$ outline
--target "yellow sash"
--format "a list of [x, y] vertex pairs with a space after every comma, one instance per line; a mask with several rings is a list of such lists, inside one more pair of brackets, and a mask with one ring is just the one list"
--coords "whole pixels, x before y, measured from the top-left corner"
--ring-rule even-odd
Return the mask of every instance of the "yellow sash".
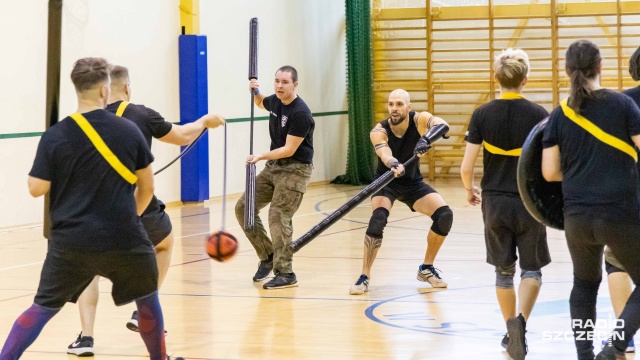
[[129, 102], [123, 101], [122, 101], [118, 108], [116, 112], [116, 116], [122, 117], [124, 112], [126, 108], [129, 104]]
[[564, 99], [560, 103], [562, 109], [565, 116], [599, 140], [606, 144], [615, 148], [629, 155], [637, 162], [638, 160], [637, 153], [633, 146], [616, 137], [605, 132], [587, 119], [580, 115], [575, 113], [575, 111], [568, 106], [568, 100]]
[[499, 99], [509, 100], [518, 99], [524, 99], [524, 96], [518, 93], [511, 92], [507, 92], [502, 94], [499, 96]]
[[493, 154], [500, 155], [509, 156], [513, 156], [517, 157], [521, 155], [522, 149], [523, 148], [518, 148], [510, 150], [504, 150], [488, 143], [485, 141], [483, 141], [483, 145], [485, 149], [489, 152]]
[[70, 115], [70, 116], [78, 125], [87, 136], [99, 152], [104, 158], [113, 168], [121, 176], [128, 182], [132, 184], [136, 183], [137, 179], [136, 175], [131, 172], [116, 156], [108, 147], [100, 136], [82, 114], [78, 113], [75, 113]]
[[[483, 140], [483, 145], [486, 150], [492, 154], [508, 156], [513, 156], [517, 157], [521, 155], [522, 149], [518, 148], [510, 150], [505, 150], [490, 144]], [[500, 95], [499, 99], [504, 100], [508, 100], [521, 99], [525, 98], [521, 94], [513, 92], [506, 92]]]

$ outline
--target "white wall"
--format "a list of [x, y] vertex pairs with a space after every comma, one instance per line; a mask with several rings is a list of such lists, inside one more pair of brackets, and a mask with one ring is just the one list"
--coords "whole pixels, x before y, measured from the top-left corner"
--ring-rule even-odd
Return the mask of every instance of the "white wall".
[[[224, 1], [201, 0], [201, 33], [208, 36], [209, 64], [209, 109], [230, 118], [249, 118], [250, 96], [247, 89], [248, 57], [248, 24], [251, 17], [258, 17], [260, 22], [259, 56], [259, 75], [264, 93], [271, 94], [273, 74], [279, 66], [286, 64], [296, 66], [300, 75], [298, 92], [314, 113], [346, 110], [344, 1], [305, 0], [249, 1]], [[60, 115], [64, 117], [75, 110], [76, 102], [69, 74], [75, 59], [87, 56], [104, 56], [113, 63], [129, 67], [132, 83], [133, 101], [154, 108], [172, 122], [179, 121], [178, 42], [179, 28], [179, 0], [109, 0], [64, 0], [63, 18]], [[0, 120], [0, 135], [44, 131], [47, 23], [48, 0], [26, 0], [11, 2], [0, 14], [0, 36], [6, 56], [0, 57], [0, 104], [3, 110]], [[31, 199], [26, 188], [26, 177], [30, 169], [39, 137], [0, 139], [0, 228], [42, 221], [42, 199]], [[316, 146], [315, 167], [312, 181], [329, 180], [344, 172], [346, 160], [347, 115], [316, 117], [315, 142]], [[248, 152], [248, 123], [230, 123], [228, 130], [231, 144], [229, 158], [228, 193], [242, 192], [244, 187], [244, 158]], [[222, 128], [210, 133], [211, 196], [219, 196], [222, 190]], [[156, 178], [157, 195], [166, 202], [180, 200], [180, 166], [172, 166]], [[159, 168], [179, 153], [179, 148], [154, 141], [155, 168]], [[269, 146], [267, 121], [257, 121], [255, 125], [255, 152], [267, 151]], [[256, 108], [256, 116], [267, 116], [266, 112]]]
[[[346, 64], [344, 16], [344, 1], [305, 0], [284, 0], [274, 1], [246, 0], [242, 1], [200, 1], [201, 32], [207, 35], [209, 58], [209, 109], [231, 118], [248, 118], [250, 114], [250, 94], [248, 88], [249, 22], [252, 17], [257, 17], [259, 22], [258, 53], [258, 75], [262, 94], [268, 95], [273, 94], [273, 81], [275, 72], [281, 65], [292, 65], [298, 70], [299, 78], [298, 94], [307, 104], [313, 113], [346, 110]], [[347, 115], [315, 117], [316, 125], [314, 140], [315, 155], [312, 181], [330, 180], [344, 172], [346, 164], [347, 124]], [[228, 193], [244, 192], [244, 160], [249, 152], [249, 122], [230, 124], [228, 128], [228, 140], [231, 145], [228, 151]], [[222, 185], [222, 129], [211, 132], [210, 145], [211, 196], [221, 195]], [[270, 141], [268, 130], [268, 121], [256, 121], [254, 125], [254, 153], [269, 151]], [[255, 107], [255, 117], [268, 116], [267, 112]], [[263, 168], [265, 162], [259, 162], [258, 171]]]

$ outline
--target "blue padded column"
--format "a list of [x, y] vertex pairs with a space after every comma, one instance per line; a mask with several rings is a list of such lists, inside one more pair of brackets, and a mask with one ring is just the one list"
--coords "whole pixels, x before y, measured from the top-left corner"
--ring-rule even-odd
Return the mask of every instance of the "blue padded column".
[[[192, 122], [208, 113], [208, 89], [207, 66], [207, 47], [206, 36], [200, 35], [180, 35], [179, 40], [179, 64], [180, 86], [180, 123], [184, 124]], [[203, 201], [209, 199], [209, 185], [208, 134], [205, 134], [191, 150], [181, 160], [181, 200], [187, 202]]]

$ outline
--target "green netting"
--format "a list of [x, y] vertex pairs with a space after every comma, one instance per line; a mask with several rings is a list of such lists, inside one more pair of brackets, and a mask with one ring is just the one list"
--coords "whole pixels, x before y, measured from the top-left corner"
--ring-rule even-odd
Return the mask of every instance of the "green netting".
[[369, 137], [369, 133], [373, 125], [373, 88], [371, 46], [371, 17], [370, 0], [346, 0], [346, 25], [348, 106], [349, 136], [346, 173], [331, 181], [335, 183], [352, 184], [357, 185], [369, 183], [373, 180], [374, 172], [374, 152]]

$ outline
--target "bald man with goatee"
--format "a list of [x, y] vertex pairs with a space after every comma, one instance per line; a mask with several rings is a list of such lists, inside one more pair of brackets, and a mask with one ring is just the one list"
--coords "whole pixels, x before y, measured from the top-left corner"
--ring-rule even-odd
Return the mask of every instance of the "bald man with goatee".
[[378, 157], [377, 177], [390, 170], [397, 176], [390, 184], [372, 196], [372, 204], [373, 212], [365, 235], [362, 273], [350, 290], [351, 295], [361, 295], [367, 292], [371, 275], [371, 268], [382, 242], [384, 229], [391, 209], [396, 199], [408, 206], [411, 210], [431, 217], [433, 222], [427, 237], [427, 248], [423, 263], [419, 265], [417, 276], [418, 281], [428, 282], [433, 288], [446, 288], [447, 284], [441, 277], [434, 265], [435, 258], [452, 226], [453, 214], [441, 196], [430, 186], [423, 181], [418, 161], [414, 161], [409, 167], [404, 168], [402, 164], [411, 158], [418, 142], [430, 129], [439, 124], [448, 124], [444, 120], [429, 113], [412, 111], [409, 94], [405, 90], [397, 89], [390, 93], [387, 106], [390, 116], [376, 125], [369, 135]]

